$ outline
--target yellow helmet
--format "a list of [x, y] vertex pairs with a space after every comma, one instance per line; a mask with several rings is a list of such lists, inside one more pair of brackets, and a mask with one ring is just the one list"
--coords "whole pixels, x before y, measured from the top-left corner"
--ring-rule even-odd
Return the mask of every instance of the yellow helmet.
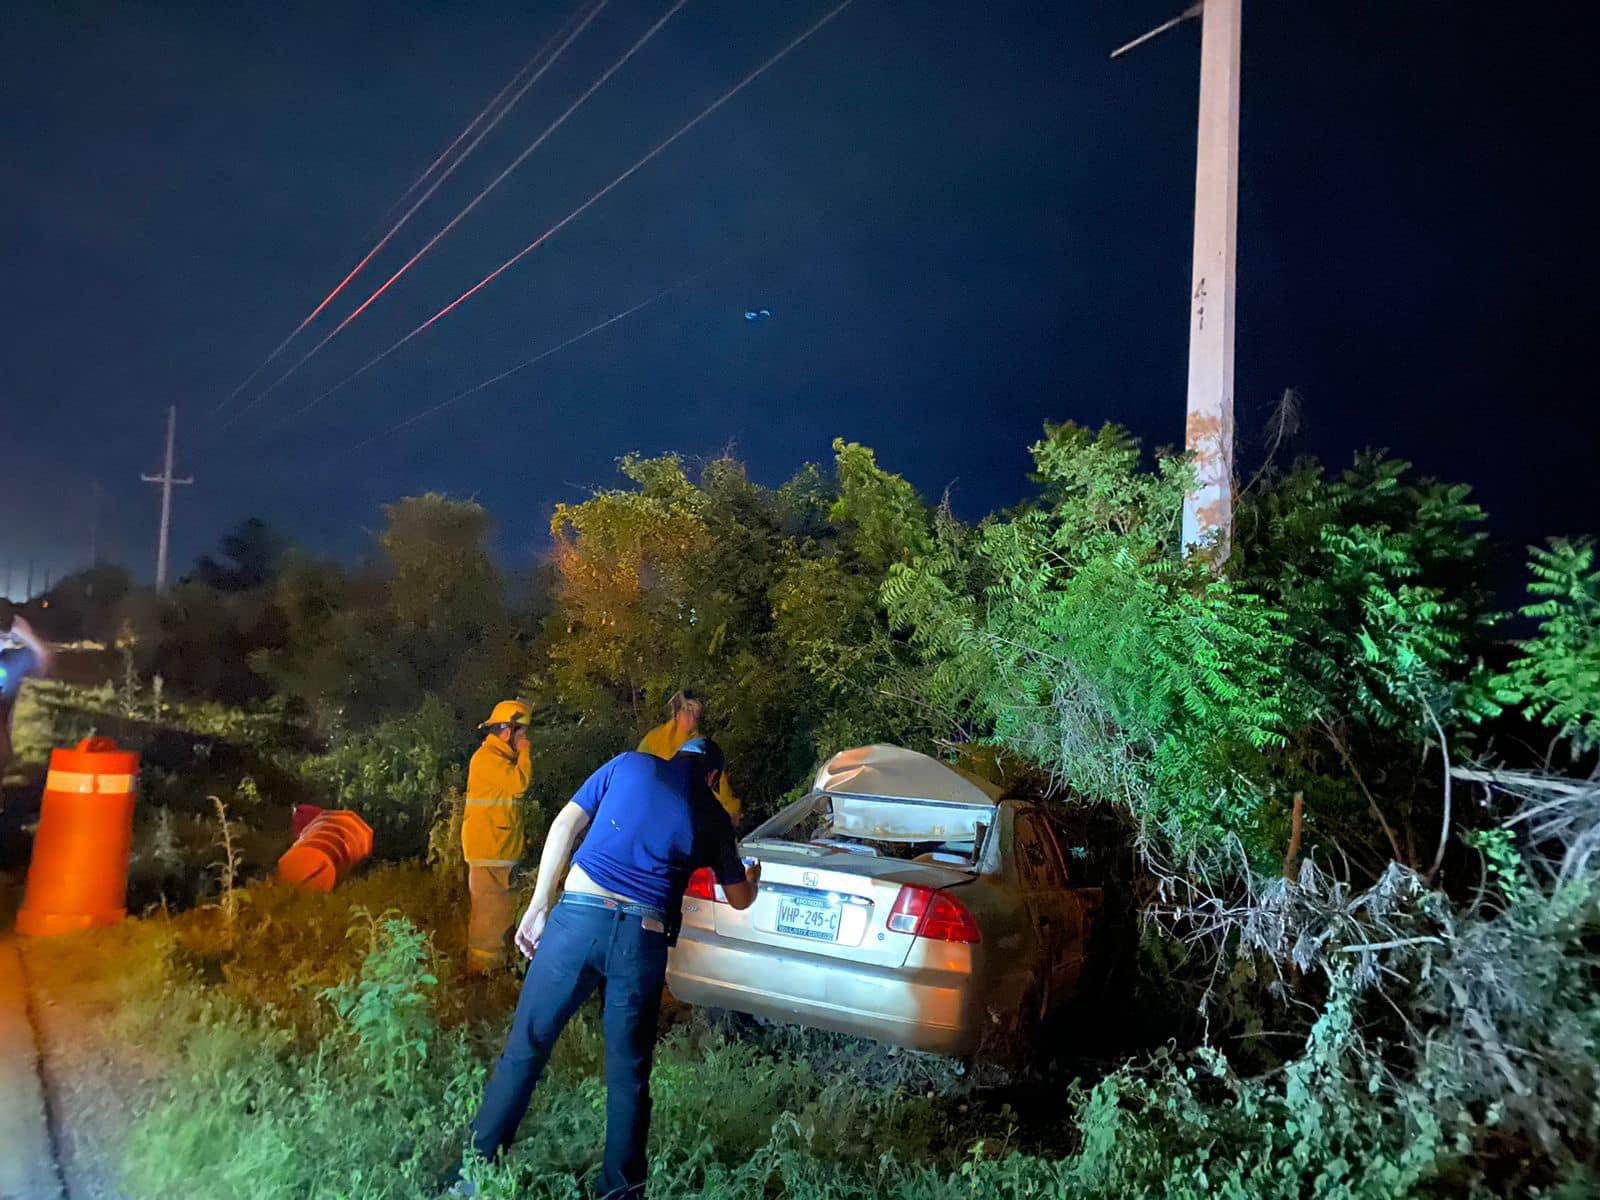
[[480, 729], [498, 725], [512, 725], [516, 726], [527, 725], [531, 718], [531, 707], [523, 700], [505, 700], [496, 704], [488, 719], [481, 724]]

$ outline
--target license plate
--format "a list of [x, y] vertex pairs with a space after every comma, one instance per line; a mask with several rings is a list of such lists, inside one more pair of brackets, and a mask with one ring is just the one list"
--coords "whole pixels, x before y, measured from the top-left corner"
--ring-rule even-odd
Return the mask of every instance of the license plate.
[[840, 903], [822, 897], [814, 898], [783, 895], [779, 899], [776, 927], [779, 932], [818, 940], [837, 941], [842, 911]]

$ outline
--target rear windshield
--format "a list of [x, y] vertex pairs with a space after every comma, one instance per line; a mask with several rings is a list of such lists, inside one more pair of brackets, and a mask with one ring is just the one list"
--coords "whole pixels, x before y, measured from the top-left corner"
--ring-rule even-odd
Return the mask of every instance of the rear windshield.
[[972, 867], [994, 814], [992, 808], [923, 802], [820, 794], [774, 819], [758, 831], [759, 840], [805, 844], [873, 856]]

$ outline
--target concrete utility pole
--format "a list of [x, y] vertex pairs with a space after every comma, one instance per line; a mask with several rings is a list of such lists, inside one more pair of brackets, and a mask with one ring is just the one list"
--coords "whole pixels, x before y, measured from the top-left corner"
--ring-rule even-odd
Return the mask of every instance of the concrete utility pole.
[[161, 475], [155, 476], [145, 474], [141, 476], [142, 482], [162, 484], [162, 505], [158, 544], [155, 586], [157, 591], [164, 590], [167, 579], [169, 541], [173, 486], [191, 485], [194, 481], [192, 476], [181, 479], [174, 478], [176, 407], [170, 406], [168, 413], [164, 467]]
[[1182, 535], [1185, 549], [1207, 548], [1218, 566], [1230, 556], [1233, 519], [1234, 374], [1241, 15], [1241, 0], [1205, 0], [1113, 53], [1113, 58], [1188, 19], [1200, 15], [1202, 26], [1187, 402], [1186, 447], [1194, 457], [1197, 485], [1185, 500]]

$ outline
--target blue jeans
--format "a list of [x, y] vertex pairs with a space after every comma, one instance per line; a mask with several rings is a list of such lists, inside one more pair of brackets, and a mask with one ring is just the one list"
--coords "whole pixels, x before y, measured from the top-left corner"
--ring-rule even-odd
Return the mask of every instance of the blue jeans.
[[603, 1197], [642, 1198], [648, 1169], [647, 1142], [651, 1107], [649, 1085], [667, 957], [666, 933], [644, 930], [639, 914], [564, 900], [554, 906], [526, 976], [507, 1044], [495, 1067], [473, 1125], [474, 1145], [485, 1158], [493, 1159], [511, 1142], [559, 1035], [575, 1012], [603, 981], [605, 989], [603, 1020], [607, 1090], [606, 1140], [601, 1180]]

